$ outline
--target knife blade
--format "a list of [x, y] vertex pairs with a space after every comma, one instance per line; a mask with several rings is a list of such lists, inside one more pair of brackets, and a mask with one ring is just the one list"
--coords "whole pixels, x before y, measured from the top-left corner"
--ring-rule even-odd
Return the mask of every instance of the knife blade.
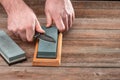
[[34, 39], [40, 39], [50, 42], [55, 42], [53, 43], [57, 42], [50, 36], [44, 33], [42, 33], [36, 32], [34, 36]]

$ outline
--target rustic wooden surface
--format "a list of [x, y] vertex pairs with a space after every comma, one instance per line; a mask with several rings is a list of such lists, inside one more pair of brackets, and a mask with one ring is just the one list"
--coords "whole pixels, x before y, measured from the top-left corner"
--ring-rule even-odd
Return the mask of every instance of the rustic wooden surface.
[[[76, 16], [76, 17], [87, 18], [109, 18], [107, 17], [114, 18], [120, 18], [120, 9], [119, 11], [120, 7], [120, 2], [118, 1], [112, 0], [114, 1], [109, 1], [105, 0], [107, 1], [97, 0], [99, 1], [91, 0], [93, 1], [89, 0], [88, 1], [84, 0], [71, 0], [75, 10]], [[31, 7], [38, 17], [44, 16], [44, 8], [45, 0], [23, 0]], [[1, 12], [0, 16], [6, 17], [8, 17], [2, 13], [4, 13], [6, 12], [3, 10], [4, 9], [0, 7], [0, 14]]]
[[[76, 14], [76, 19], [74, 22], [73, 26], [69, 32], [65, 33], [63, 38], [62, 57], [62, 63], [60, 67], [32, 67], [32, 62], [35, 45], [32, 43], [23, 42], [19, 39], [17, 38], [11, 33], [7, 31], [7, 17], [4, 10], [0, 6], [0, 29], [6, 31], [11, 38], [26, 52], [27, 60], [27, 61], [10, 66], [7, 65], [4, 60], [0, 57], [0, 80], [41, 80], [39, 79], [48, 80], [120, 80], [120, 14], [120, 2], [116, 1], [109, 1], [111, 2], [105, 1], [99, 1], [101, 2], [95, 1], [90, 1], [72, 0], [72, 2], [74, 6]], [[45, 25], [46, 22], [45, 19], [40, 17], [44, 17], [43, 6], [44, 0], [25, 0], [30, 7], [34, 10], [38, 17], [42, 25]], [[42, 5], [37, 5], [40, 4]]]

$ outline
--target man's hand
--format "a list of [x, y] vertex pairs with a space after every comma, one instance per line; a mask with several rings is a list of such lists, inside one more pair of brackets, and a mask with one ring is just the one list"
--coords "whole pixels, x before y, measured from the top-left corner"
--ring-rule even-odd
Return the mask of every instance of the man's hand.
[[33, 39], [33, 38], [35, 31], [37, 31], [43, 33], [44, 33], [44, 31], [41, 27], [40, 24], [37, 19], [35, 14], [34, 13], [23, 1], [24, 0], [3, 0], [2, 3], [2, 4], [4, 7], [8, 15], [8, 30], [12, 31], [17, 37], [19, 37], [24, 41], [32, 41]]
[[75, 17], [74, 10], [72, 5], [70, 1], [71, 0], [46, 0], [45, 9], [45, 11], [47, 19], [47, 27], [49, 27], [53, 22], [54, 21], [56, 25], [60, 32], [66, 31], [70, 30], [69, 29], [72, 25], [73, 21]]

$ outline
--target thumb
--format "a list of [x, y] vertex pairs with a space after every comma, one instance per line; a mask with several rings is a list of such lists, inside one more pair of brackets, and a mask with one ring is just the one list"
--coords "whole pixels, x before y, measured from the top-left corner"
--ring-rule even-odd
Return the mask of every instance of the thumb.
[[52, 23], [52, 19], [50, 14], [48, 13], [50, 12], [46, 12], [46, 15], [47, 23], [46, 27], [50, 27]]
[[37, 32], [44, 33], [46, 32], [42, 29], [38, 20], [36, 20], [36, 24], [35, 28]]

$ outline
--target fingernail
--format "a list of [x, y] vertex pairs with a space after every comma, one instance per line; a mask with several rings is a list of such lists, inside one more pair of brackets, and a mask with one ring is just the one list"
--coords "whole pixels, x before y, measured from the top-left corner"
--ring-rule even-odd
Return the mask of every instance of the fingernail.
[[49, 24], [47, 24], [46, 27], [49, 27]]
[[42, 33], [45, 33], [44, 29], [43, 31], [42, 29]]

